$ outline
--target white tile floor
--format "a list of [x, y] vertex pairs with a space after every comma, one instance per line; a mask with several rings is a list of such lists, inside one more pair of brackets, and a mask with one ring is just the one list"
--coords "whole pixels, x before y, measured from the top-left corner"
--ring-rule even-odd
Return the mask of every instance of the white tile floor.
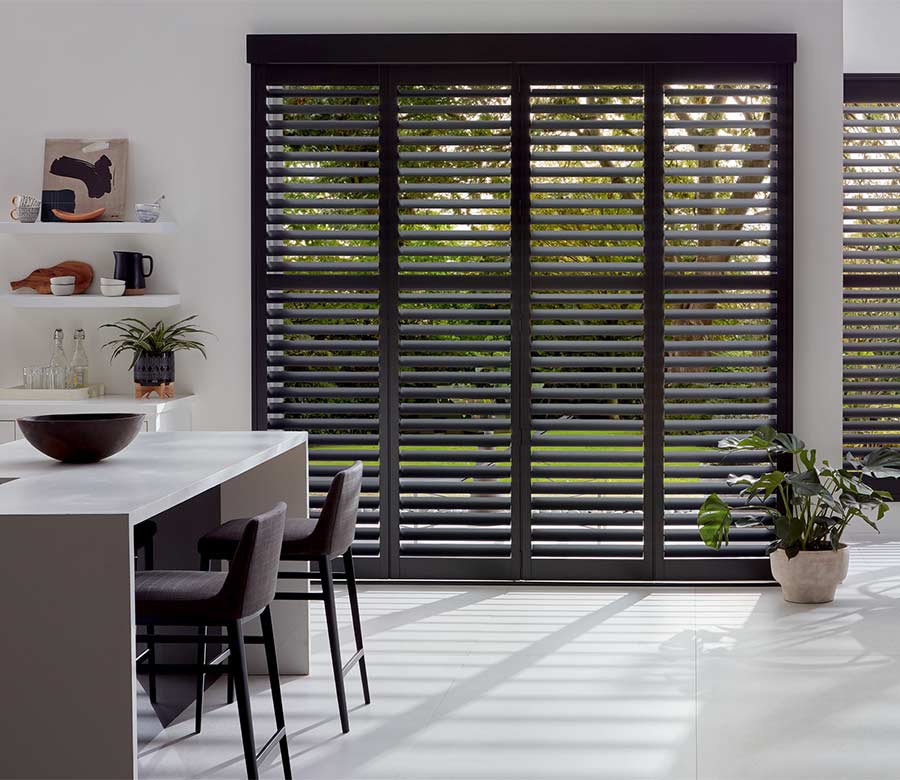
[[[321, 611], [313, 604], [314, 674], [282, 681], [295, 777], [307, 780], [537, 780], [583, 778], [693, 780], [897, 780], [900, 769], [900, 542], [854, 547], [850, 575], [833, 604], [813, 607], [786, 604], [774, 588], [662, 588], [371, 586], [363, 590], [362, 607], [374, 703], [364, 708], [356, 674], [350, 676], [351, 734], [340, 735]], [[236, 707], [224, 705], [224, 683], [210, 690], [202, 735], [192, 736], [193, 707], [140, 750], [140, 778], [242, 777], [243, 771]], [[263, 678], [252, 679], [258, 741], [266, 738], [272, 729], [271, 700]], [[282, 777], [276, 751], [264, 766], [263, 777]], [[343, 638], [351, 640], [348, 608], [342, 603]], [[142, 700], [139, 721], [150, 717]]]

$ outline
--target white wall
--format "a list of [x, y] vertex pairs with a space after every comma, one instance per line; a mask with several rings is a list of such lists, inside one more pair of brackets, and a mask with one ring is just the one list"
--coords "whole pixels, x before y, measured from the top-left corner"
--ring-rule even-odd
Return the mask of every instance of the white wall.
[[[453, 0], [331, 0], [327, 2], [211, 2], [48, 3], [31, 1], [0, 3], [0, 96], [0, 194], [39, 191], [43, 139], [47, 136], [127, 136], [130, 140], [130, 200], [146, 200], [165, 190], [167, 215], [180, 223], [179, 233], [172, 238], [110, 240], [0, 239], [0, 277], [13, 279], [44, 263], [68, 258], [89, 260], [104, 276], [111, 268], [111, 249], [132, 248], [152, 252], [158, 263], [155, 289], [180, 291], [185, 313], [200, 313], [204, 324], [219, 335], [207, 363], [195, 356], [180, 358], [178, 377], [181, 388], [197, 391], [196, 423], [202, 428], [242, 428], [250, 426], [249, 332], [248, 119], [249, 67], [244, 63], [246, 33], [378, 32], [792, 32], [799, 34], [799, 60], [795, 71], [796, 185], [795, 264], [796, 430], [833, 458], [840, 450], [841, 173], [840, 148], [842, 13], [840, 0], [684, 0]], [[93, 329], [103, 318], [0, 309], [0, 383], [17, 381], [20, 366], [43, 360], [52, 327], [88, 327], [98, 378], [123, 391], [130, 386], [124, 362], [110, 368], [95, 353], [100, 338]]]
[[898, 46], [897, 35], [900, 28], [900, 2], [896, 0], [844, 0], [844, 68], [846, 73], [900, 73], [900, 46]]

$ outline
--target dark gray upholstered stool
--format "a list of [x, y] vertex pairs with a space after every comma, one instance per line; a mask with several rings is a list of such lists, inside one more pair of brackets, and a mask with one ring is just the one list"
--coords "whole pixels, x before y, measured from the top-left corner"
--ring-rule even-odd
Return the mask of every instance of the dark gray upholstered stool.
[[[344, 682], [344, 677], [355, 665], [359, 665], [365, 703], [370, 703], [364, 648], [351, 546], [354, 536], [361, 489], [363, 465], [358, 461], [349, 468], [338, 473], [331, 484], [318, 519], [306, 518], [287, 518], [280, 560], [317, 563], [318, 573], [280, 572], [279, 577], [285, 579], [320, 579], [323, 591], [302, 593], [277, 592], [275, 598], [281, 600], [320, 600], [324, 603], [333, 670], [343, 733], [349, 732], [349, 720]], [[332, 560], [342, 556], [348, 588], [356, 647], [356, 651], [346, 664], [342, 663], [335, 602]], [[237, 541], [249, 520], [237, 519], [225, 523], [202, 537], [198, 544], [202, 569], [207, 569], [212, 560], [231, 560], [235, 554]], [[198, 696], [202, 696], [204, 682], [201, 678], [198, 682]], [[200, 728], [200, 711], [198, 707], [196, 729]]]
[[[200, 571], [161, 571], [139, 572], [136, 577], [135, 592], [137, 623], [141, 625], [196, 626], [217, 626], [226, 628], [228, 648], [211, 666], [227, 658], [235, 682], [245, 761], [249, 778], [259, 778], [258, 764], [277, 743], [280, 747], [285, 779], [291, 777], [290, 763], [270, 609], [275, 594], [277, 573], [285, 523], [286, 505], [281, 503], [270, 511], [245, 521], [228, 573]], [[256, 616], [260, 617], [277, 730], [257, 754], [254, 742], [242, 623]], [[151, 634], [139, 635], [139, 640], [154, 643], [168, 642], [211, 644], [221, 644], [224, 637], [203, 633], [197, 636]]]
[[[143, 559], [143, 570], [151, 570], [155, 569], [154, 560], [154, 538], [157, 532], [157, 524], [152, 520], [145, 520], [134, 527], [133, 534], [133, 544], [135, 556], [141, 552]], [[155, 659], [155, 647], [151, 644], [139, 654], [136, 660], [140, 662], [146, 659], [148, 676], [148, 692], [151, 702], [155, 703], [157, 699]], [[147, 633], [152, 634], [154, 629], [147, 626]]]

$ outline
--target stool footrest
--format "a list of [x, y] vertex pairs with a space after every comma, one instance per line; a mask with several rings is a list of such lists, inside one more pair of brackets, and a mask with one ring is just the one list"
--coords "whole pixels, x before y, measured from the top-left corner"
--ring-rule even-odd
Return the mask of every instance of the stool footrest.
[[[201, 670], [205, 673], [221, 674], [226, 672], [227, 668], [220, 663], [218, 664], [208, 663], [201, 666], [195, 663], [162, 663], [156, 662], [152, 667], [154, 672], [158, 673], [183, 674], [198, 674]], [[137, 669], [138, 673], [147, 673], [150, 669], [143, 663], [138, 665]]]
[[318, 591], [317, 591], [303, 593], [297, 592], [277, 592], [275, 596], [275, 600], [286, 600], [303, 601], [324, 600], [324, 594]]
[[257, 762], [261, 763], [273, 748], [278, 744], [280, 740], [286, 736], [286, 727], [281, 727], [274, 733], [261, 749], [257, 752], [256, 757]]
[[365, 653], [364, 649], [359, 649], [344, 665], [342, 668], [342, 676], [346, 677], [346, 676], [359, 661], [364, 657]]
[[206, 634], [208, 633], [187, 635], [177, 634], [148, 634], [138, 633], [135, 640], [140, 643], [145, 643], [149, 645], [160, 643], [171, 644], [198, 644], [202, 642], [206, 644], [224, 644], [228, 642], [227, 637], [220, 635]]

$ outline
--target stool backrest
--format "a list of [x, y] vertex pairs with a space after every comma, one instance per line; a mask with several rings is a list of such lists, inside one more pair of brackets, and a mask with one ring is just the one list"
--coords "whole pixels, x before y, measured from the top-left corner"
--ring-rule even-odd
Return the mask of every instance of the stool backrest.
[[331, 483], [310, 542], [317, 549], [321, 549], [325, 555], [336, 556], [341, 555], [348, 550], [354, 539], [360, 498], [363, 468], [362, 462], [357, 461], [350, 467], [337, 473]]
[[222, 594], [236, 609], [235, 619], [255, 616], [271, 603], [275, 594], [278, 569], [283, 539], [287, 505], [281, 501], [273, 509], [250, 519], [243, 533], [234, 556], [230, 563]]

